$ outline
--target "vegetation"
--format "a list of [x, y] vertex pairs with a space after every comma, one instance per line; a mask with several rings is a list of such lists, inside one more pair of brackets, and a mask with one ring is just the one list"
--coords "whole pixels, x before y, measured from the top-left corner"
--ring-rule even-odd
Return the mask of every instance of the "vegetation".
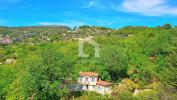
[[[72, 29], [65, 26], [44, 26], [22, 27], [0, 27], [0, 37], [1, 41], [0, 52], [0, 100], [13, 100], [20, 99], [24, 100], [28, 99], [33, 100], [53, 99], [51, 100], [66, 99], [91, 100], [95, 99], [100, 100], [175, 100], [177, 97], [177, 27], [167, 24], [163, 26], [153, 27], [130, 26], [119, 29], [112, 29], [104, 27], [88, 26], [87, 25]], [[113, 82], [112, 94], [102, 96], [96, 93], [87, 92], [73, 93], [69, 90], [69, 84], [64, 81], [69, 80], [75, 81], [78, 77], [78, 73], [81, 71], [91, 71], [98, 72], [102, 80]], [[85, 53], [89, 54], [89, 58], [82, 58], [78, 57], [78, 38], [90, 37], [93, 36], [93, 40], [100, 44], [100, 57], [96, 58], [94, 56], [94, 50], [92, 46], [85, 44], [84, 49]], [[8, 38], [11, 42], [4, 44], [4, 38]], [[136, 94], [134, 91], [140, 91]]]

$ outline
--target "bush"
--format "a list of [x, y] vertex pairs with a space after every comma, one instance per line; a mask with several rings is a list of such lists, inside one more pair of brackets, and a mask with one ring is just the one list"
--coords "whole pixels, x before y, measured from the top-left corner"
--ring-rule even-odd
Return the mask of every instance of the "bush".
[[38, 49], [34, 46], [29, 46], [29, 50], [32, 51], [36, 51]]
[[116, 96], [113, 97], [114, 100], [132, 100], [133, 98], [133, 97], [132, 93], [128, 90], [125, 90], [123, 91]]
[[158, 97], [158, 92], [153, 90], [145, 91], [144, 89], [144, 91], [137, 94], [134, 99], [137, 100], [160, 100]]

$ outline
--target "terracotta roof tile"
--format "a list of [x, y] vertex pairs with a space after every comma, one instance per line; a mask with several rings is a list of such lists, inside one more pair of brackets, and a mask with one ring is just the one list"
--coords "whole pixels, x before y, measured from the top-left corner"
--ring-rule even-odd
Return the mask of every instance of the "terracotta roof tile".
[[98, 75], [98, 73], [92, 72], [82, 72], [81, 71], [80, 76], [92, 76], [97, 77]]
[[109, 86], [113, 84], [112, 83], [100, 80], [97, 82], [97, 85], [105, 86]]

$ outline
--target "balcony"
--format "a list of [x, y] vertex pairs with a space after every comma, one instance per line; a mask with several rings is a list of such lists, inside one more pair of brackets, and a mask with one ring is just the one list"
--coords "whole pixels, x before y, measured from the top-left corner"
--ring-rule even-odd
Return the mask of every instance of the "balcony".
[[96, 85], [96, 82], [84, 81], [80, 81], [77, 83], [81, 84], [90, 85]]

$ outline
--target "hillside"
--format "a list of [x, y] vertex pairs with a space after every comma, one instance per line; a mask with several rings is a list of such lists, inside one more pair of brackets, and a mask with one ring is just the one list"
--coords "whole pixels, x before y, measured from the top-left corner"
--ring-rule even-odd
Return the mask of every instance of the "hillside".
[[[112, 29], [104, 27], [92, 26], [82, 26], [72, 29], [66, 26], [41, 26], [19, 27], [0, 27], [0, 78], [0, 100], [14, 100], [19, 99], [26, 100], [47, 99], [57, 100], [55, 99], [92, 100], [94, 99], [99, 100], [150, 100], [148, 99], [157, 100], [175, 100], [177, 96], [177, 27], [173, 27], [168, 24], [162, 26], [154, 27], [132, 26], [125, 27], [118, 29]], [[94, 93], [85, 92], [77, 93], [70, 93], [67, 86], [63, 85], [63, 81], [71, 79], [73, 81], [77, 80], [79, 72], [90, 71], [99, 73], [101, 79], [113, 83], [112, 90], [114, 91], [109, 95], [104, 96]], [[78, 56], [78, 38], [86, 38], [92, 36], [92, 39], [100, 45], [100, 57], [94, 57], [94, 50], [92, 46], [88, 44], [84, 44], [84, 52], [90, 55], [88, 58], [82, 58]]]

